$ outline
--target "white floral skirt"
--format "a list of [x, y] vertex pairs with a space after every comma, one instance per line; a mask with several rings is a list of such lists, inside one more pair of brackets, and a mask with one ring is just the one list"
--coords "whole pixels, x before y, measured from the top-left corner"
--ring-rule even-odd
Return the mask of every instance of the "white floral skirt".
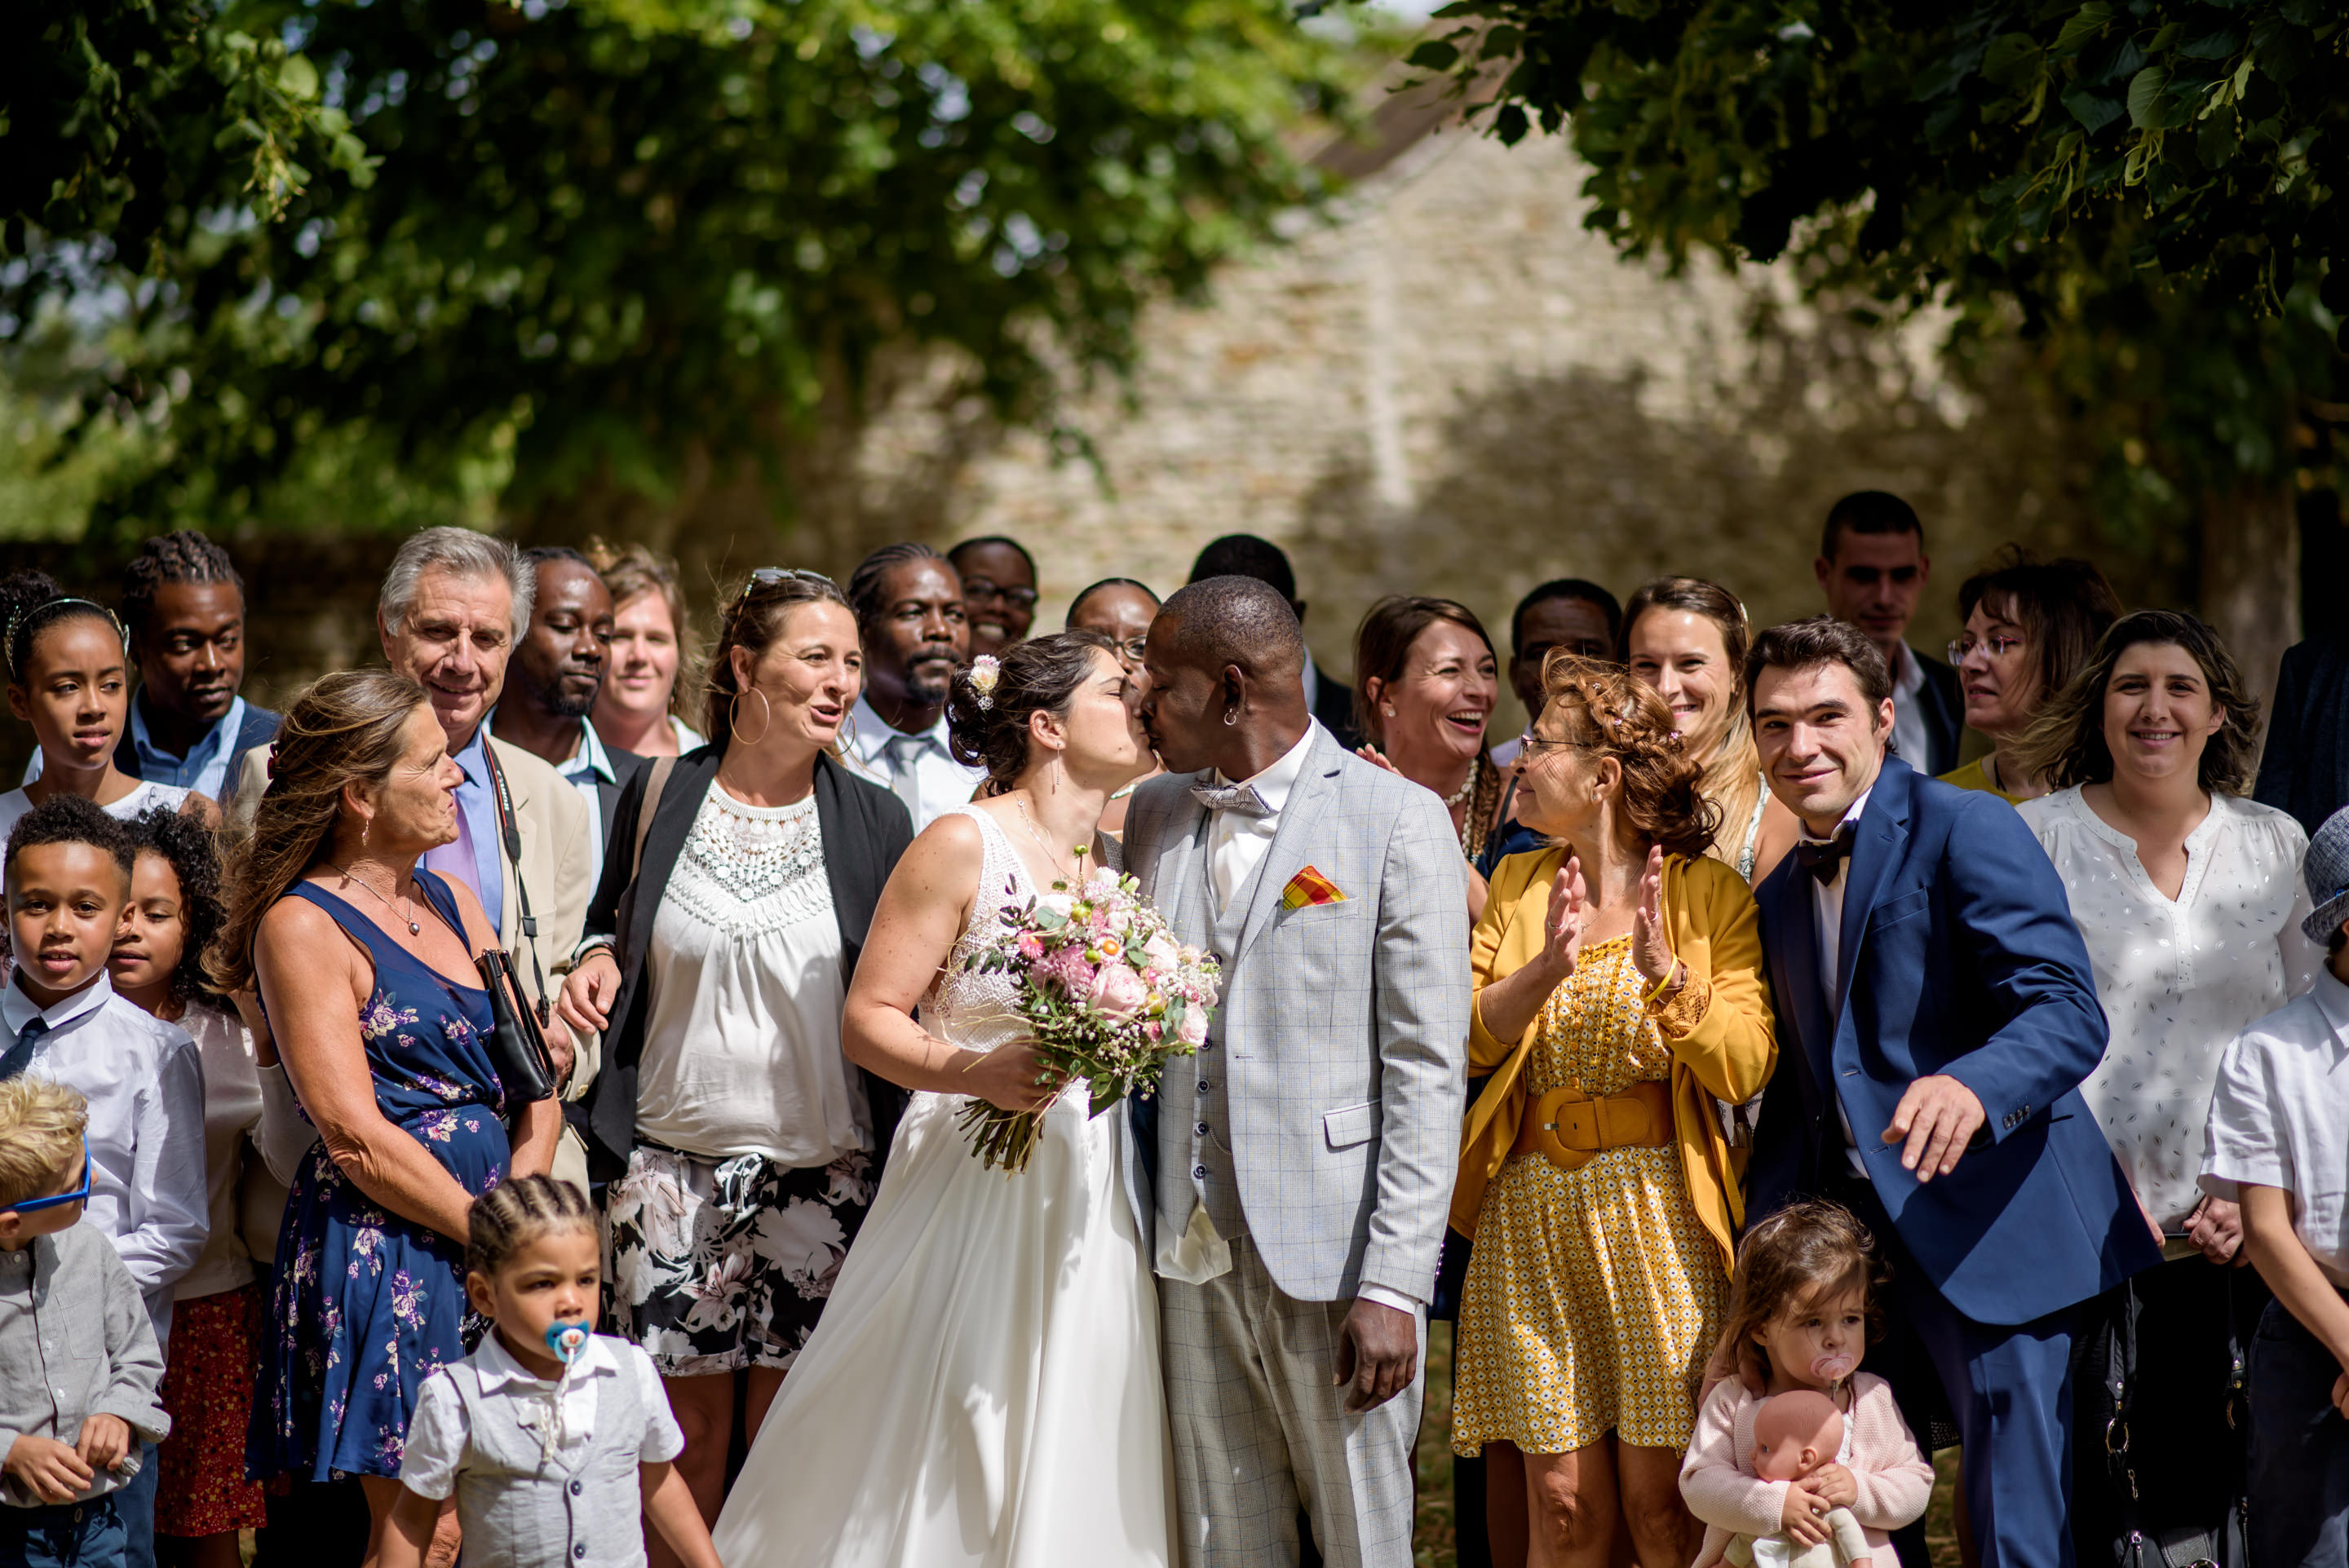
[[644, 1347], [664, 1377], [711, 1376], [754, 1366], [788, 1371], [815, 1327], [843, 1262], [873, 1199], [874, 1181], [867, 1154], [848, 1152], [826, 1167], [786, 1168], [755, 1153], [712, 1161], [653, 1145], [633, 1149], [627, 1172], [606, 1191], [610, 1280], [613, 1293], [610, 1332]]

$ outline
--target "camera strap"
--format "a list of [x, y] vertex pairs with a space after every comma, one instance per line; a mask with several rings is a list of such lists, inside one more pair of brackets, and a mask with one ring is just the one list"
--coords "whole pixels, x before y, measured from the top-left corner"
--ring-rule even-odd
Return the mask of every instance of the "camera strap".
[[535, 944], [537, 926], [522, 866], [522, 839], [506, 778], [490, 739], [485, 736], [481, 751], [492, 787], [503, 853], [512, 869], [521, 908], [520, 929], [532, 960], [537, 992], [533, 1004], [542, 1028], [547, 1026], [551, 1018], [545, 978]]

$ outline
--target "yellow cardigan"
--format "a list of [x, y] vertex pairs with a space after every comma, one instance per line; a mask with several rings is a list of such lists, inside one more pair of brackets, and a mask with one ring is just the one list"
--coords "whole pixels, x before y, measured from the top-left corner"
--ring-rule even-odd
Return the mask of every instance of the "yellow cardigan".
[[[1661, 903], [1677, 957], [1711, 993], [1706, 1009], [1683, 1036], [1664, 1035], [1673, 1057], [1670, 1078], [1676, 1138], [1693, 1209], [1720, 1248], [1725, 1271], [1733, 1264], [1733, 1234], [1744, 1212], [1740, 1180], [1713, 1102], [1741, 1104], [1761, 1092], [1775, 1065], [1776, 1047], [1755, 903], [1746, 884], [1723, 861], [1666, 858]], [[1471, 934], [1475, 989], [1470, 1043], [1471, 1074], [1492, 1074], [1469, 1116], [1451, 1212], [1452, 1226], [1473, 1237], [1487, 1186], [1507, 1160], [1529, 1101], [1524, 1069], [1539, 1020], [1515, 1045], [1500, 1042], [1485, 1028], [1480, 1013], [1483, 989], [1529, 963], [1541, 947], [1551, 886], [1568, 851], [1560, 848], [1506, 857], [1495, 870], [1484, 914]]]

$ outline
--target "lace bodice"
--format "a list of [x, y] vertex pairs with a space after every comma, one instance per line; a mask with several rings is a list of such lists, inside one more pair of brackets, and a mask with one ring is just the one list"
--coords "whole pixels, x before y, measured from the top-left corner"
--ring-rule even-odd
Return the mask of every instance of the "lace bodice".
[[734, 938], [750, 938], [832, 912], [832, 901], [815, 797], [779, 808], [754, 807], [734, 799], [713, 781], [696, 816], [682, 853], [663, 894], [664, 902]]
[[924, 1021], [942, 1038], [968, 1050], [990, 1050], [1020, 1037], [1026, 1026], [1014, 1009], [1018, 984], [1009, 972], [978, 973], [965, 968], [968, 957], [998, 929], [998, 917], [1003, 906], [1023, 904], [1038, 891], [1004, 830], [988, 812], [965, 804], [946, 814], [968, 816], [978, 827], [982, 842], [982, 864], [969, 921], [920, 1006]]

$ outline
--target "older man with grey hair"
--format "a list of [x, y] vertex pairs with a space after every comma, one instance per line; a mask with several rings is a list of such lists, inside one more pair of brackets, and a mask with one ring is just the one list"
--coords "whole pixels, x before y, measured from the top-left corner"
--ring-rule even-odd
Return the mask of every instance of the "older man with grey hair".
[[[540, 758], [493, 738], [485, 719], [499, 699], [511, 652], [530, 622], [534, 578], [507, 542], [458, 527], [423, 530], [404, 542], [392, 560], [378, 596], [377, 625], [387, 663], [422, 684], [464, 778], [456, 791], [459, 837], [425, 855], [423, 865], [471, 887], [514, 962], [529, 1002], [543, 1001], [549, 1043], [568, 1066], [574, 1042], [553, 1013], [554, 987], [580, 938], [593, 887], [595, 822], [578, 792]], [[245, 822], [266, 789], [266, 752], [248, 753], [234, 799]], [[570, 1099], [585, 1089], [595, 1066], [590, 1040], [565, 1091]], [[584, 1160], [559, 1158], [555, 1173], [584, 1181]], [[575, 1140], [565, 1137], [565, 1156], [577, 1156]]]

